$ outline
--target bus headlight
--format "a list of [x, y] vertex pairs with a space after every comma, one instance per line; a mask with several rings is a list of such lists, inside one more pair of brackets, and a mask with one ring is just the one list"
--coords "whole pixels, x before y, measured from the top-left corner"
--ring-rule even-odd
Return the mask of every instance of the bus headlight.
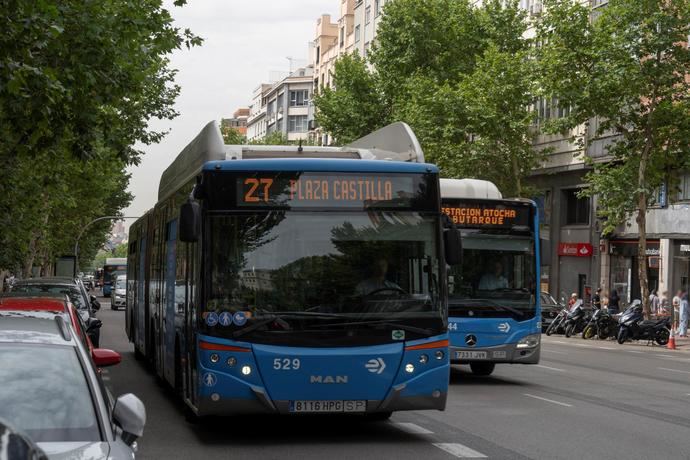
[[421, 364], [425, 364], [427, 363], [429, 359], [428, 355], [424, 354], [423, 354], [419, 356], [419, 361]]
[[517, 346], [518, 349], [525, 348], [533, 348], [539, 345], [541, 336], [540, 334], [527, 335], [529, 336], [524, 337], [518, 341]]
[[443, 359], [445, 355], [443, 351], [441, 350], [437, 350], [435, 353], [435, 357], [437, 360], [441, 360]]
[[241, 368], [241, 372], [244, 376], [248, 376], [251, 374], [252, 370], [250, 366], [246, 365]]
[[231, 356], [231, 357], [228, 358], [226, 362], [228, 366], [233, 367], [237, 364], [237, 362], [236, 358]]
[[214, 353], [210, 355], [210, 361], [215, 364], [216, 363], [219, 361], [219, 355], [215, 353]]
[[410, 363], [407, 363], [405, 367], [405, 371], [408, 373], [413, 373], [415, 368], [414, 369], [414, 365]]

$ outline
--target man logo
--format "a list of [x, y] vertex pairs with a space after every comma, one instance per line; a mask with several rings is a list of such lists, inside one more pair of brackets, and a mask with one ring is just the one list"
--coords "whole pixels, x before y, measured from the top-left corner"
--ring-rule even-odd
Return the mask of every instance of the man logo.
[[470, 334], [465, 337], [465, 341], [468, 346], [472, 347], [476, 345], [477, 341], [477, 339], [475, 335]]
[[316, 376], [312, 375], [310, 378], [310, 383], [315, 384], [348, 384], [348, 376], [319, 376], [321, 375]]

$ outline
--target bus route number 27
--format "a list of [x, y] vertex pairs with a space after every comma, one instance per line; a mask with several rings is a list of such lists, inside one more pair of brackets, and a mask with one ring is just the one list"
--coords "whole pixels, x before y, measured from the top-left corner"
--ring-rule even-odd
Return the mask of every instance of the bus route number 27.
[[273, 362], [273, 368], [276, 370], [296, 370], [300, 369], [301, 364], [300, 359], [294, 358], [296, 359], [284, 358], [275, 358]]
[[267, 204], [270, 200], [270, 189], [273, 183], [273, 179], [269, 178], [247, 178], [244, 182], [245, 185], [249, 187], [244, 196], [244, 202], [258, 202], [262, 201]]

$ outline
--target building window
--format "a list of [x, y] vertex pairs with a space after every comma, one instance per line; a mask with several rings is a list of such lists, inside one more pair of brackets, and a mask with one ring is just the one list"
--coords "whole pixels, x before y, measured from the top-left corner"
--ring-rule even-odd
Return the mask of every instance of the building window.
[[365, 24], [369, 24], [371, 20], [371, 6], [367, 6], [365, 10]]
[[297, 133], [302, 133], [307, 132], [308, 128], [308, 123], [306, 115], [300, 115], [296, 116], [288, 116], [288, 132]]
[[563, 203], [565, 206], [565, 225], [588, 225], [590, 218], [590, 197], [579, 197], [578, 195], [581, 189], [568, 189], [563, 191]]
[[375, 0], [375, 15], [378, 17], [380, 15], [381, 11], [381, 6], [382, 0]]
[[316, 49], [316, 59], [315, 57], [316, 64], [319, 64], [320, 62], [320, 46], [317, 46]]
[[678, 198], [676, 198], [680, 201], [690, 201], [690, 174], [685, 174], [680, 177], [678, 188]]
[[308, 105], [309, 101], [309, 90], [298, 90], [296, 91], [290, 91], [290, 107], [303, 107]]
[[366, 42], [364, 48], [364, 56], [365, 58], [368, 54], [370, 47], [370, 42]]
[[360, 25], [357, 25], [355, 28], [355, 33], [354, 31], [355, 37], [355, 42], [359, 42], [360, 40]]

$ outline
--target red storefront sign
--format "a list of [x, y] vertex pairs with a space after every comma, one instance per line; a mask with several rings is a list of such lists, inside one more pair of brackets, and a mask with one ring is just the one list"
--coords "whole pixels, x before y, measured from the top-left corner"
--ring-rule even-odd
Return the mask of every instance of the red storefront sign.
[[593, 254], [593, 246], [588, 243], [559, 243], [558, 252], [559, 256], [587, 257], [591, 257]]

